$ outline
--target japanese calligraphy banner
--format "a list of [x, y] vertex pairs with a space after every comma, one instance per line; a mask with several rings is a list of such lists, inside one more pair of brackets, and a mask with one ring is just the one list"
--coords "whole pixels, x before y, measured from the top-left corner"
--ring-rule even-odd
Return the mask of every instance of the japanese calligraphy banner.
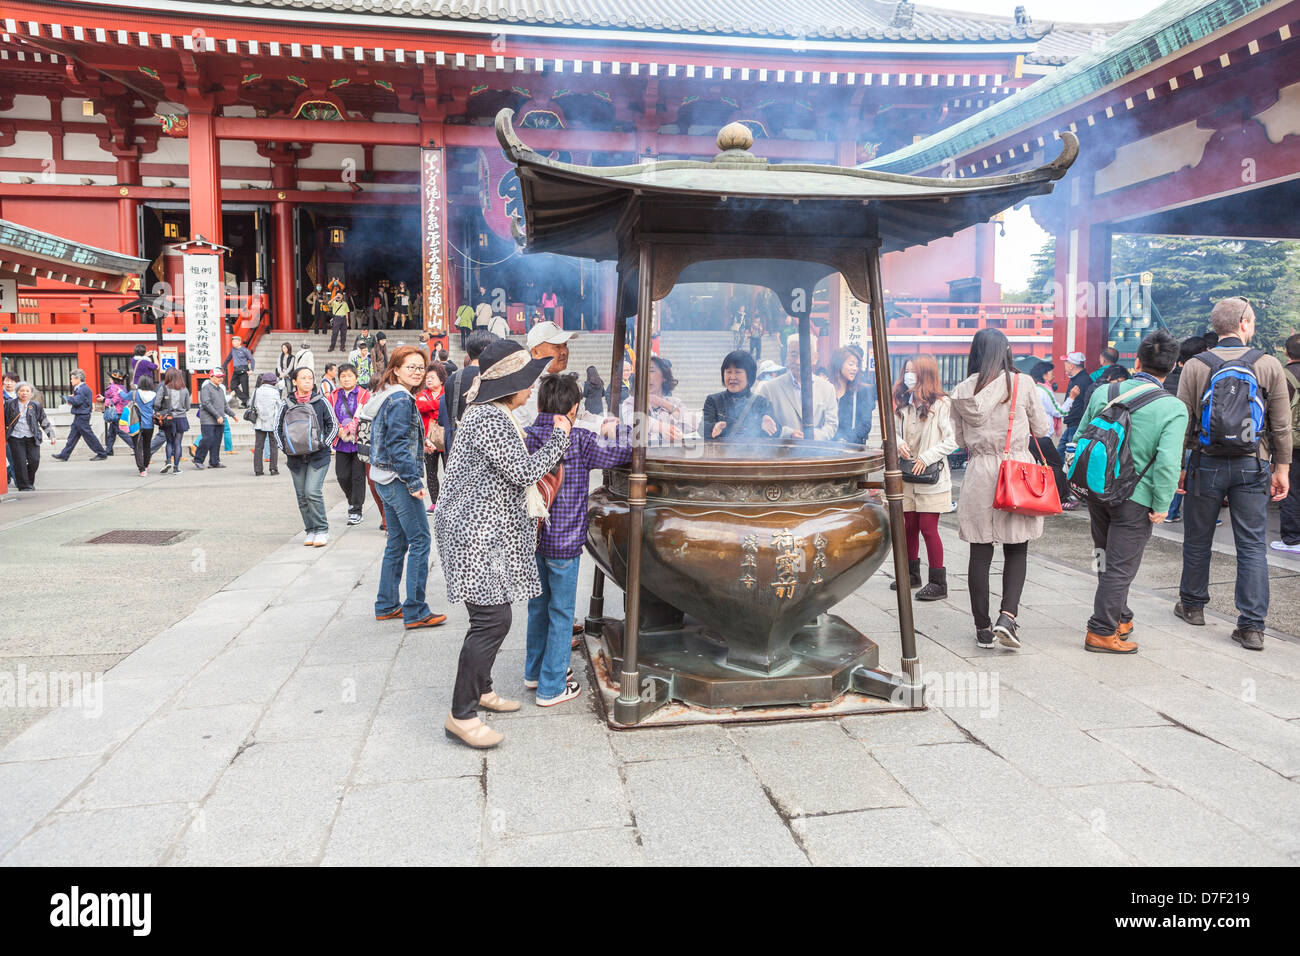
[[848, 284], [840, 279], [840, 307], [839, 347], [857, 345], [870, 355], [870, 317], [868, 304], [856, 298], [849, 289]]
[[445, 334], [447, 330], [447, 316], [448, 306], [446, 277], [447, 273], [445, 167], [445, 157], [443, 148], [427, 148], [421, 150], [421, 179], [423, 310], [423, 328], [432, 334]]
[[186, 366], [190, 372], [208, 372], [220, 366], [222, 307], [221, 256], [205, 254], [185, 254], [184, 258], [184, 298]]

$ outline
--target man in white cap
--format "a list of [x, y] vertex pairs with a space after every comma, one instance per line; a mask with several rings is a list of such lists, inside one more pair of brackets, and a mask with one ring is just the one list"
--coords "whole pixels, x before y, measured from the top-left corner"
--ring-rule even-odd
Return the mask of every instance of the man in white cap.
[[1084, 412], [1088, 405], [1091, 393], [1095, 385], [1085, 367], [1086, 358], [1083, 352], [1072, 351], [1059, 358], [1064, 364], [1065, 375], [1068, 379], [1066, 386], [1066, 400], [1062, 407], [1064, 415], [1064, 429], [1058, 443], [1058, 452], [1064, 462], [1066, 453], [1066, 447], [1073, 439]]
[[[535, 323], [528, 332], [526, 342], [531, 355], [534, 359], [550, 357], [552, 361], [534, 385], [527, 403], [513, 411], [517, 421], [525, 427], [533, 425], [538, 416], [537, 391], [539, 384], [546, 375], [561, 374], [567, 370], [569, 355], [569, 341], [577, 335], [576, 331], [561, 330], [554, 322], [543, 321]], [[585, 405], [580, 404], [575, 426], [612, 437], [617, 427], [617, 419], [598, 416], [586, 410]]]

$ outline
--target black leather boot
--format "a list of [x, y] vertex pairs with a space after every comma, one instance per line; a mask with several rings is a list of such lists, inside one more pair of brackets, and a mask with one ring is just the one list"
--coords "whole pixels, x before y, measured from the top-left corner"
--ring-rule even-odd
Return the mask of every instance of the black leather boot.
[[[920, 569], [921, 563], [920, 559], [908, 561], [909, 571], [909, 584], [913, 589], [921, 586]], [[890, 590], [897, 590], [897, 581], [891, 583]]]
[[948, 593], [946, 583], [946, 568], [935, 568], [931, 567], [928, 572], [929, 582], [915, 594], [915, 599], [919, 601], [932, 601], [946, 598]]

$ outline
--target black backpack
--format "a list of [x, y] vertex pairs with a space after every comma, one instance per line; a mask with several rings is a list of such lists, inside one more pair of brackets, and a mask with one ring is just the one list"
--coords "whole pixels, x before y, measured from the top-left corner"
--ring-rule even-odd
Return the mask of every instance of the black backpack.
[[1178, 400], [1158, 385], [1147, 382], [1120, 395], [1120, 382], [1108, 385], [1108, 401], [1091, 420], [1082, 425], [1075, 438], [1075, 453], [1066, 478], [1078, 497], [1102, 504], [1115, 505], [1128, 500], [1139, 482], [1155, 461], [1155, 455], [1139, 473], [1135, 469], [1131, 452], [1131, 416], [1137, 410], [1163, 398]]
[[1266, 394], [1259, 383], [1253, 365], [1264, 353], [1257, 349], [1251, 349], [1236, 359], [1225, 359], [1211, 350], [1194, 356], [1210, 367], [1210, 377], [1200, 399], [1200, 409], [1196, 433], [1198, 450], [1214, 457], [1243, 457], [1256, 454], [1266, 418]]

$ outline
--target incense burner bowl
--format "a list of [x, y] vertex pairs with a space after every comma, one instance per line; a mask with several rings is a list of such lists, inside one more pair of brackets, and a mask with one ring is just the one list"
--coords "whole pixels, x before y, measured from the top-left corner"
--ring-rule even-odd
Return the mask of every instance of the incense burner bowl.
[[[792, 661], [791, 638], [866, 581], [889, 553], [889, 518], [878, 493], [863, 487], [868, 473], [884, 467], [880, 454], [831, 443], [776, 440], [750, 443], [707, 442], [693, 447], [650, 447], [647, 458], [647, 502], [643, 511], [641, 629], [680, 627], [688, 614], [726, 644], [726, 666], [766, 674], [776, 673]], [[627, 586], [628, 522], [628, 472], [612, 471], [608, 485], [590, 494], [587, 548], [604, 572], [625, 591]]]

